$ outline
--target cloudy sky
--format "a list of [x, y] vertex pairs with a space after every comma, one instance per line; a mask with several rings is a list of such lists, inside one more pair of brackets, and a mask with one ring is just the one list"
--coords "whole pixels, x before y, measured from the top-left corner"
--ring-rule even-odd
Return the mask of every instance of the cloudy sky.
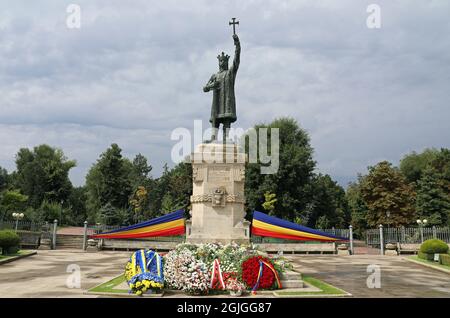
[[[217, 54], [222, 51], [233, 53], [232, 30], [228, 25], [229, 17], [238, 17], [240, 24], [237, 28], [242, 44], [241, 64], [236, 85], [238, 120], [234, 126], [247, 128], [258, 122], [268, 122], [279, 116], [292, 116], [309, 132], [319, 171], [330, 174], [343, 185], [372, 164], [385, 159], [397, 164], [403, 155], [414, 150], [420, 151], [427, 147], [450, 147], [450, 5], [448, 1], [379, 1], [375, 0], [329, 1], [220, 1], [202, 0], [182, 1], [116, 0], [94, 1], [8, 1], [0, 0], [0, 166], [13, 170], [15, 153], [22, 147], [32, 147], [43, 143], [62, 148], [69, 158], [77, 160], [78, 165], [70, 174], [75, 185], [83, 185], [86, 172], [99, 156], [111, 143], [116, 142], [130, 158], [140, 152], [148, 157], [154, 168], [154, 177], [159, 175], [165, 161], [172, 167], [170, 152], [175, 142], [170, 139], [171, 131], [179, 126], [192, 129], [194, 119], [201, 119], [208, 125], [211, 95], [202, 92], [202, 87], [217, 68]], [[381, 7], [381, 29], [369, 29], [366, 24], [367, 6], [375, 2]], [[67, 28], [67, 5], [77, 3], [81, 9], [81, 28]]]

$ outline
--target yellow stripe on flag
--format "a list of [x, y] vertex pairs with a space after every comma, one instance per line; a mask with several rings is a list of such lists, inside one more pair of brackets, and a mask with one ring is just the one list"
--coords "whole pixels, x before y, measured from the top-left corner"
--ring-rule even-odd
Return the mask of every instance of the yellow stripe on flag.
[[164, 230], [177, 227], [180, 226], [184, 226], [184, 219], [180, 219], [160, 224], [145, 227], [131, 230], [108, 234], [112, 236], [115, 235], [119, 235], [138, 234], [152, 232], [157, 231]]
[[301, 231], [294, 230], [274, 225], [268, 223], [253, 219], [253, 225], [254, 227], [269, 231], [276, 232], [281, 234], [285, 234], [304, 237], [315, 239], [330, 240], [336, 240], [338, 239], [333, 239], [329, 237], [324, 236]]

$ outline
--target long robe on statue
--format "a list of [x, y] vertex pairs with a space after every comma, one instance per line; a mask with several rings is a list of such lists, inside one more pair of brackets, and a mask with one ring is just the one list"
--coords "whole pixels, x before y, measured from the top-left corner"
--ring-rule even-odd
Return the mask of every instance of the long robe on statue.
[[240, 43], [237, 41], [235, 49], [235, 56], [232, 65], [228, 70], [224, 70], [212, 75], [208, 83], [210, 84], [214, 83], [214, 87], [210, 121], [212, 123], [222, 123], [226, 121], [232, 123], [237, 120], [236, 109], [235, 92], [234, 88], [235, 80], [240, 61]]

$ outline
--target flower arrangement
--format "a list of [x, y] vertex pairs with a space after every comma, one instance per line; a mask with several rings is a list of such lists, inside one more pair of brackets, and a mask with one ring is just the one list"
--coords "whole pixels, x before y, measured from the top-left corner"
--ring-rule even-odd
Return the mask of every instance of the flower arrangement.
[[130, 288], [130, 292], [141, 295], [149, 291], [153, 292], [168, 288], [181, 290], [189, 294], [202, 295], [207, 294], [214, 288], [220, 293], [227, 289], [232, 295], [239, 295], [247, 288], [252, 289], [258, 281], [261, 260], [270, 265], [264, 265], [257, 289], [268, 289], [274, 287], [274, 282], [278, 280], [278, 273], [289, 266], [286, 260], [280, 258], [272, 260], [252, 246], [240, 245], [234, 243], [225, 245], [215, 243], [199, 244], [182, 243], [163, 257], [161, 257], [155, 252], [147, 250], [140, 250], [133, 254], [125, 269], [125, 276]]
[[[268, 263], [273, 265], [269, 259], [259, 255], [257, 256], [252, 256], [243, 261], [242, 266], [242, 275], [241, 273], [242, 280], [246, 285], [249, 288], [253, 289], [257, 283], [261, 266], [259, 261], [264, 261]], [[259, 280], [258, 289], [269, 289], [273, 286], [275, 281], [275, 277], [274, 273], [271, 269], [266, 266], [262, 266], [262, 275]]]
[[134, 253], [133, 253], [125, 268], [125, 277], [130, 288], [130, 292], [140, 296], [148, 291], [157, 292], [161, 291], [164, 286], [163, 265], [162, 260], [158, 253], [150, 250], [140, 250]]
[[151, 279], [146, 279], [138, 280], [134, 283], [130, 283], [129, 285], [130, 289], [131, 292], [136, 294], [136, 295], [140, 296], [150, 290], [153, 291], [157, 292], [161, 290], [164, 286], [164, 284], [156, 281], [158, 280], [154, 278]]
[[168, 286], [173, 287], [171, 288], [182, 290], [189, 294], [206, 294], [208, 291], [210, 280], [208, 269], [204, 262], [196, 258], [191, 249], [180, 247], [166, 254], [165, 260], [164, 273]]
[[246, 286], [236, 278], [234, 277], [230, 277], [232, 278], [227, 279], [226, 284], [226, 288], [232, 295], [237, 296], [242, 294], [242, 293], [246, 288]]

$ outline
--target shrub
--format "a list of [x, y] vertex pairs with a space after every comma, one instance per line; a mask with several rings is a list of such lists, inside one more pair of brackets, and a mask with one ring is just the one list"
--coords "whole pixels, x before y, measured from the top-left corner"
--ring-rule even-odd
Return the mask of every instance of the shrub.
[[13, 251], [15, 247], [18, 247], [20, 242], [20, 238], [14, 231], [10, 230], [4, 230], [0, 231], [0, 246], [2, 249], [3, 254], [7, 254], [9, 251]]
[[428, 253], [424, 253], [420, 251], [418, 252], [418, 256], [421, 260], [422, 259], [430, 261], [434, 261], [434, 254]]
[[440, 240], [436, 239], [429, 239], [431, 240], [427, 240], [421, 245], [420, 250], [420, 252], [430, 254], [432, 254], [439, 253], [437, 254], [446, 253], [449, 249], [448, 245], [444, 242]]
[[450, 255], [448, 254], [440, 254], [439, 261], [440, 259], [440, 264], [450, 266]]

